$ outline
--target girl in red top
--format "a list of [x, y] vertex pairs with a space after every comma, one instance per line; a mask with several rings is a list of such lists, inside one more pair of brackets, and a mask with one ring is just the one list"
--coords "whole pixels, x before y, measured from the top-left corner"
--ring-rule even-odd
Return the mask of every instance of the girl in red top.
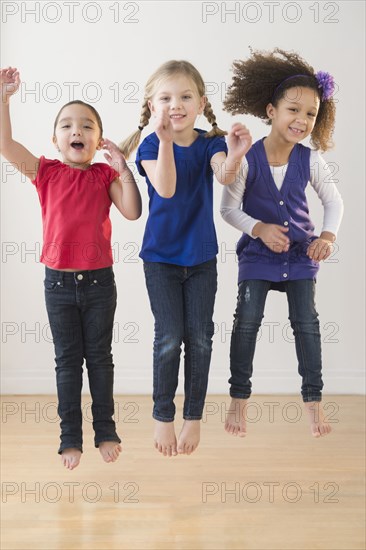
[[[93, 426], [95, 433], [95, 443], [106, 462], [114, 462], [122, 449], [113, 418], [114, 409], [113, 394], [113, 365], [111, 346], [114, 316], [116, 305], [116, 290], [112, 265], [110, 208], [112, 201], [126, 219], [135, 220], [141, 215], [141, 199], [135, 180], [116, 144], [102, 138], [102, 123], [99, 115], [93, 107], [80, 101], [72, 101], [61, 108], [55, 121], [53, 141], [63, 161], [38, 158], [12, 138], [9, 108], [9, 101], [20, 85], [19, 73], [16, 68], [9, 67], [0, 71], [1, 127], [1, 154], [14, 166], [29, 178], [36, 187], [42, 208], [43, 230], [43, 246], [41, 260], [46, 265], [45, 288], [46, 305], [55, 348], [56, 375], [59, 406], [58, 411], [61, 421], [61, 441], [59, 453], [66, 468], [73, 469], [78, 465], [82, 451], [82, 419], [81, 406], [82, 366], [85, 358], [92, 400]], [[103, 148], [107, 150], [104, 156], [117, 170], [104, 163], [92, 163], [96, 151]]]

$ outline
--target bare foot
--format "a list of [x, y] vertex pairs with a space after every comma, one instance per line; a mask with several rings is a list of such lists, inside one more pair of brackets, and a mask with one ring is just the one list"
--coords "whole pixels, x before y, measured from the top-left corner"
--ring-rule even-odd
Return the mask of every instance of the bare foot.
[[177, 449], [179, 454], [185, 454], [190, 455], [197, 447], [199, 443], [200, 439], [200, 420], [185, 420], [181, 431], [179, 436]]
[[104, 441], [99, 444], [99, 450], [105, 462], [109, 463], [111, 462], [115, 462], [118, 458], [121, 451], [122, 453], [122, 448], [120, 444], [116, 441]]
[[174, 422], [163, 422], [156, 420], [155, 421], [154, 443], [156, 449], [165, 456], [177, 456], [177, 444], [174, 426]]
[[329, 434], [331, 431], [331, 426], [325, 421], [325, 417], [323, 409], [321, 402], [304, 402], [305, 409], [308, 413], [310, 422], [310, 426], [312, 435], [317, 438]]
[[81, 452], [79, 449], [75, 448], [67, 448], [62, 451], [61, 458], [61, 460], [64, 466], [69, 469], [72, 470], [78, 466], [80, 461], [81, 456]]
[[231, 398], [232, 399], [228, 412], [227, 410], [225, 425], [225, 430], [232, 435], [242, 437], [246, 437], [246, 407], [248, 399]]

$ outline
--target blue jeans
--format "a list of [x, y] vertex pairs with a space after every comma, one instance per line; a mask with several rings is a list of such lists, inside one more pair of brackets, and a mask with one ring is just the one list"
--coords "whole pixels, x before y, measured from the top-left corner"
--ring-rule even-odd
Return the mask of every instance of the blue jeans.
[[144, 262], [144, 270], [151, 308], [155, 321], [155, 332], [153, 362], [153, 398], [154, 402], [153, 417], [159, 421], [170, 422], [174, 420], [175, 412], [174, 398], [177, 386], [182, 341], [185, 349], [184, 366], [185, 381], [184, 386], [185, 395], [183, 413], [183, 418], [189, 420], [201, 420], [206, 395], [214, 329], [212, 318], [217, 287], [217, 277], [216, 258], [207, 262], [191, 267], [184, 267], [176, 265], [154, 262]]
[[[302, 379], [301, 393], [304, 402], [315, 401], [321, 401], [321, 391], [323, 387], [321, 372], [322, 367], [321, 354], [321, 342], [318, 317], [314, 302], [315, 292], [315, 282], [311, 280], [295, 280], [280, 283], [286, 293], [289, 307], [289, 319], [294, 333], [296, 350], [298, 362], [298, 371]], [[253, 363], [258, 331], [262, 321], [266, 298], [272, 282], [263, 280], [246, 280], [239, 284], [237, 304], [231, 338], [230, 359], [231, 378], [229, 380], [230, 386], [230, 393], [231, 397], [246, 399], [251, 395], [251, 378], [253, 371]]]
[[46, 306], [55, 349], [56, 373], [58, 400], [58, 411], [61, 421], [61, 442], [59, 452], [72, 447], [82, 451], [82, 422], [81, 399], [83, 363], [85, 358], [92, 401], [92, 413], [96, 448], [103, 441], [121, 441], [116, 432], [115, 423], [112, 417], [114, 413], [113, 388], [113, 363], [111, 349], [114, 315], [116, 307], [116, 289], [112, 267], [92, 271], [66, 272], [47, 268], [44, 281]]

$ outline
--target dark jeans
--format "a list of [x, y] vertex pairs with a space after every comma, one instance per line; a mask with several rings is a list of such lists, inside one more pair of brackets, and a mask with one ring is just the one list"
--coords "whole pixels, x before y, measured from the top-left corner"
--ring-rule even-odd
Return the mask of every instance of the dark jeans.
[[175, 410], [174, 399], [177, 386], [182, 341], [185, 349], [184, 367], [185, 381], [184, 386], [185, 396], [183, 412], [183, 418], [189, 420], [201, 420], [206, 395], [214, 329], [212, 318], [217, 287], [216, 259], [191, 267], [186, 267], [170, 264], [151, 262], [144, 262], [144, 270], [151, 307], [155, 320], [155, 332], [153, 362], [153, 398], [154, 402], [153, 417], [159, 421], [170, 422], [174, 420]]
[[[322, 367], [321, 356], [321, 342], [318, 317], [314, 302], [315, 292], [315, 282], [311, 280], [296, 280], [281, 283], [286, 293], [289, 307], [289, 319], [294, 333], [296, 350], [298, 362], [298, 371], [302, 378], [302, 384], [301, 391], [304, 402], [315, 401], [321, 401], [321, 391], [323, 387], [321, 372]], [[230, 392], [231, 397], [247, 399], [251, 393], [251, 378], [253, 370], [253, 359], [255, 351], [257, 336], [263, 317], [264, 308], [267, 295], [272, 282], [263, 280], [246, 280], [239, 284], [237, 304], [232, 332], [230, 354], [230, 363], [231, 377], [228, 381], [231, 385]]]
[[82, 451], [82, 422], [81, 399], [83, 363], [85, 358], [92, 401], [92, 412], [96, 448], [103, 441], [121, 441], [116, 432], [115, 423], [112, 417], [114, 413], [113, 388], [113, 363], [111, 349], [114, 316], [116, 305], [116, 289], [112, 267], [92, 271], [66, 272], [47, 268], [44, 282], [46, 305], [55, 348], [56, 373], [58, 400], [58, 412], [61, 419], [61, 441], [59, 452], [72, 447]]

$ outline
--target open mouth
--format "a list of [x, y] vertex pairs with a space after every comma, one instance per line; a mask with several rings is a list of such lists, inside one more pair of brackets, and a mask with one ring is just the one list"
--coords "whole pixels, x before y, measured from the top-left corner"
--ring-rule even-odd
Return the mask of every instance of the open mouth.
[[178, 115], [170, 115], [170, 118], [173, 120], [179, 120], [185, 117], [187, 115], [180, 114]]
[[76, 141], [71, 143], [71, 147], [75, 149], [80, 150], [84, 148], [84, 144], [80, 142], [79, 142]]

